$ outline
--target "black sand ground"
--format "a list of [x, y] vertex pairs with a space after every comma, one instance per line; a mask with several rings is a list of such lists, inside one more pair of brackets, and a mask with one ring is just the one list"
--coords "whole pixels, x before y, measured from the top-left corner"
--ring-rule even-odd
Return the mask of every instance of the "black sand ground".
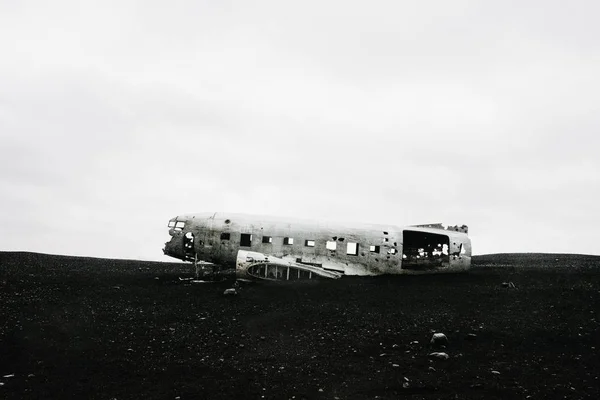
[[[599, 398], [600, 372], [600, 257], [569, 255], [496, 255], [475, 257], [475, 268], [467, 274], [365, 278], [344, 277], [340, 280], [290, 284], [244, 284], [235, 298], [222, 295], [232, 282], [190, 284], [178, 279], [191, 275], [193, 269], [186, 265], [68, 257], [6, 252], [0, 254], [0, 398], [190, 399], [195, 398], [348, 399], [399, 398]], [[431, 332], [443, 332], [449, 337], [448, 361], [429, 361]], [[501, 282], [512, 282], [515, 287], [504, 287]]]

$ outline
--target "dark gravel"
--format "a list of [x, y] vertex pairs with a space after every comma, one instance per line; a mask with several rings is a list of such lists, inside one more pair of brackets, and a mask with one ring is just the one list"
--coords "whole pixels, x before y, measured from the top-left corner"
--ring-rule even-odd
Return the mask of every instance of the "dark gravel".
[[[591, 398], [599, 398], [600, 350], [600, 257], [573, 255], [513, 254], [474, 257], [475, 268], [468, 274], [363, 278], [345, 277], [337, 281], [240, 285], [237, 296], [222, 295], [232, 282], [192, 283], [178, 279], [191, 276], [193, 269], [189, 265], [0, 252], [0, 398], [188, 399], [195, 398], [345, 399], [438, 398]], [[445, 349], [432, 348], [429, 343], [433, 332], [445, 332], [450, 342]], [[429, 359], [432, 351], [448, 352], [449, 360]]]

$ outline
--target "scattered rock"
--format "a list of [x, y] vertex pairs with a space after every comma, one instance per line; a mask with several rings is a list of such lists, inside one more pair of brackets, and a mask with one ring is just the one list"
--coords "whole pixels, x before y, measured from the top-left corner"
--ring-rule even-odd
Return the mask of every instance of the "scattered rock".
[[237, 292], [235, 288], [229, 288], [231, 289], [226, 289], [223, 294], [226, 295], [237, 295]]
[[428, 370], [432, 372], [436, 372], [436, 369], [435, 368], [430, 366], [428, 369]]
[[466, 337], [467, 339], [468, 340], [475, 340], [477, 337], [477, 335], [473, 333], [469, 333], [469, 335], [468, 333]]
[[495, 375], [500, 375], [500, 372], [495, 370], [491, 370], [491, 373]]
[[392, 364], [392, 367], [396, 368], [399, 367], [399, 364]]
[[437, 359], [441, 360], [445, 360], [449, 359], [449, 355], [447, 353], [443, 352], [434, 352], [429, 354], [429, 358]]
[[434, 333], [430, 342], [433, 345], [438, 346], [447, 345], [448, 343], [448, 339], [445, 334], [441, 333]]

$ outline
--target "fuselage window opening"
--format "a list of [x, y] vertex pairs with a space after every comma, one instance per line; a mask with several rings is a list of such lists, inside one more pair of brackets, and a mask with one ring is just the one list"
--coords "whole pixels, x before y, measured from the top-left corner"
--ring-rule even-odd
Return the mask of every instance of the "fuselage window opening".
[[175, 225], [174, 229], [177, 230], [182, 230], [184, 228], [185, 224], [185, 222], [183, 221], [177, 221], [175, 224]]
[[305, 246], [308, 247], [315, 247], [315, 241], [313, 240], [305, 240]]
[[336, 241], [327, 241], [326, 244], [326, 249], [333, 251], [337, 250], [336, 249], [337, 243]]
[[240, 246], [249, 247], [251, 246], [252, 238], [252, 234], [250, 234], [242, 233], [240, 239]]
[[346, 254], [350, 255], [354, 255], [357, 256], [359, 252], [359, 243], [349, 242], [347, 244], [347, 250]]
[[388, 254], [396, 254], [397, 252], [398, 251], [394, 248], [390, 248], [388, 251]]
[[376, 245], [371, 245], [370, 248], [370, 252], [373, 253], [380, 253], [380, 246]]
[[168, 227], [171, 228], [173, 228], [175, 225], [175, 221], [169, 221]]
[[290, 237], [285, 237], [283, 243], [285, 245], [293, 245], [294, 241], [294, 239]]
[[270, 236], [263, 236], [262, 239], [262, 243], [272, 243], [272, 237]]
[[220, 240], [230, 240], [230, 233], [228, 232], [222, 232], [220, 236]]

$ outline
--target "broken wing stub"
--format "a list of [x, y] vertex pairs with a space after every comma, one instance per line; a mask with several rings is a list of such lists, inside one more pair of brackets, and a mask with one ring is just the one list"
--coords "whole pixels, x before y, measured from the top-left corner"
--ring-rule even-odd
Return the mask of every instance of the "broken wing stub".
[[265, 255], [265, 254], [251, 251], [239, 250], [237, 254], [236, 267], [236, 278], [265, 280], [278, 281], [288, 281], [318, 279], [336, 279], [342, 276], [340, 273], [334, 271], [326, 270], [318, 266], [303, 264], [275, 257]]

